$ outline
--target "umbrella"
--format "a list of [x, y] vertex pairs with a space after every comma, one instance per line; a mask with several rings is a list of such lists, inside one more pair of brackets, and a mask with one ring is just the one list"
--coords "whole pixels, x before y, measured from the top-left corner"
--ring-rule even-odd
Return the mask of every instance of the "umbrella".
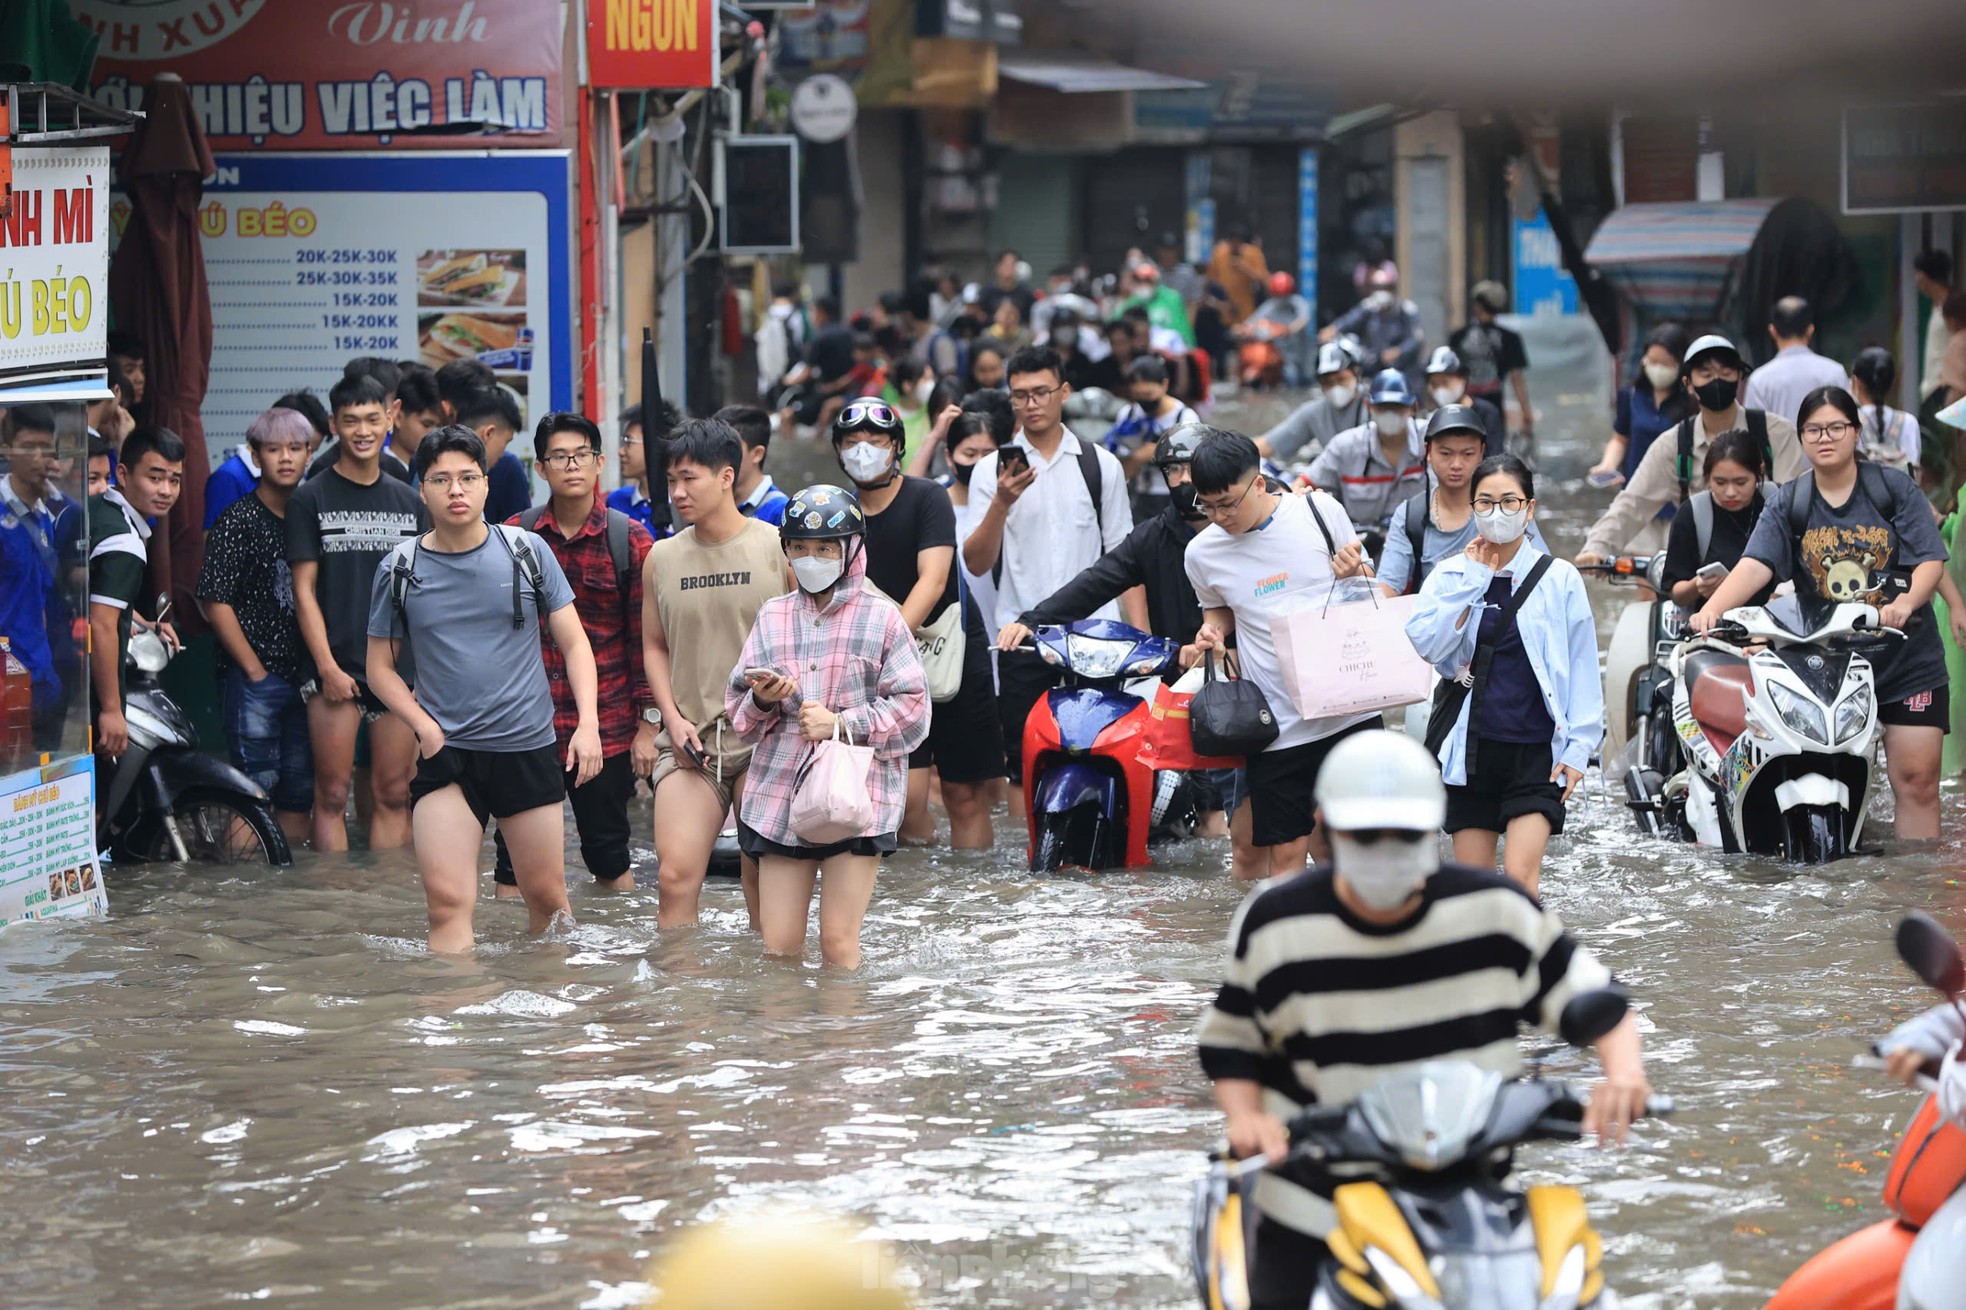
[[120, 164], [121, 183], [131, 202], [130, 220], [109, 269], [109, 291], [116, 324], [140, 337], [146, 350], [147, 382], [144, 405], [148, 422], [174, 430], [187, 445], [183, 490], [164, 533], [169, 549], [152, 561], [155, 581], [173, 595], [174, 618], [181, 630], [196, 623], [198, 610], [190, 595], [202, 561], [204, 491], [210, 468], [201, 416], [212, 345], [211, 306], [197, 217], [204, 179], [216, 166], [183, 82], [173, 74], [159, 74], [144, 99], [147, 115], [123, 149]]

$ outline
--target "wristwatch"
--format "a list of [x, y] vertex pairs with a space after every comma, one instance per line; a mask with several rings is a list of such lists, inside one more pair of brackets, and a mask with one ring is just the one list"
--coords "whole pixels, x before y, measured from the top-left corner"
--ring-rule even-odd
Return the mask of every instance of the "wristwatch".
[[641, 713], [642, 721], [648, 724], [659, 728], [662, 723], [662, 715], [658, 708], [651, 706], [644, 708]]

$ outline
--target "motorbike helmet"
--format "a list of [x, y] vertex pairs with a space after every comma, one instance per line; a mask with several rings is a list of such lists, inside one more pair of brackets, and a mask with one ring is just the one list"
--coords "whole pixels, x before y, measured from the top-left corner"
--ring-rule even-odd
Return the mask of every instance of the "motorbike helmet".
[[1403, 373], [1399, 369], [1387, 368], [1379, 372], [1373, 379], [1368, 398], [1371, 404], [1399, 405], [1409, 407], [1416, 407], [1416, 401]]
[[1696, 363], [1705, 356], [1717, 354], [1721, 357], [1722, 362], [1745, 374], [1748, 367], [1744, 359], [1734, 345], [1724, 336], [1709, 333], [1695, 340], [1683, 356], [1681, 367], [1681, 378], [1687, 377]]
[[1357, 369], [1359, 362], [1354, 352], [1340, 339], [1320, 345], [1316, 361], [1316, 375], [1321, 378], [1349, 369]]
[[1405, 734], [1382, 729], [1352, 734], [1333, 747], [1318, 775], [1314, 793], [1326, 827], [1339, 832], [1377, 829], [1433, 832], [1439, 828], [1446, 815], [1446, 794], [1438, 762], [1425, 746]]
[[1277, 271], [1270, 276], [1268, 287], [1270, 294], [1277, 297], [1287, 296], [1293, 293], [1295, 289], [1295, 280], [1288, 272]]
[[1190, 463], [1196, 450], [1204, 439], [1220, 430], [1208, 424], [1193, 422], [1179, 425], [1161, 436], [1157, 441], [1153, 463], [1162, 468], [1168, 465]]
[[1469, 405], [1451, 404], [1439, 407], [1430, 418], [1425, 429], [1425, 442], [1430, 443], [1438, 437], [1449, 433], [1464, 432], [1479, 436], [1486, 440], [1486, 429], [1477, 411]]
[[887, 435], [893, 443], [898, 456], [905, 441], [905, 429], [900, 416], [891, 405], [881, 399], [864, 397], [848, 403], [833, 424], [831, 435], [833, 443], [837, 448], [842, 437], [852, 432], [869, 432]]
[[828, 484], [814, 484], [799, 490], [787, 505], [780, 529], [781, 543], [796, 540], [840, 540], [865, 534], [865, 518], [855, 496], [845, 489]]
[[1467, 371], [1455, 351], [1446, 346], [1440, 346], [1433, 351], [1424, 367], [1424, 373], [1430, 376], [1440, 374], [1465, 376]]

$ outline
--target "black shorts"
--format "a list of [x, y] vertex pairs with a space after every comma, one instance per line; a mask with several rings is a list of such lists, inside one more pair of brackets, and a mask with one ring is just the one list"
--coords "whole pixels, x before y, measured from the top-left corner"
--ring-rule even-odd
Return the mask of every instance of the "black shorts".
[[1949, 732], [1950, 720], [1949, 686], [1941, 685], [1933, 690], [1917, 693], [1907, 698], [1879, 703], [1878, 720], [1882, 725], [1935, 727], [1944, 732]]
[[455, 783], [481, 826], [491, 818], [507, 818], [546, 806], [560, 806], [567, 792], [563, 763], [554, 744], [518, 752], [492, 752], [446, 745], [434, 757], [420, 758], [410, 786], [410, 806], [412, 811], [422, 799]]
[[1007, 776], [1004, 743], [987, 648], [978, 630], [967, 633], [964, 678], [958, 694], [950, 701], [932, 705], [929, 736], [908, 758], [909, 769], [935, 768], [944, 783], [973, 784]]
[[1539, 813], [1549, 821], [1552, 836], [1563, 833], [1566, 813], [1562, 787], [1549, 779], [1554, 767], [1551, 743], [1514, 743], [1483, 739], [1477, 749], [1476, 770], [1465, 786], [1447, 786], [1447, 806], [1443, 830], [1451, 834], [1468, 828], [1503, 834], [1512, 818]]
[[[391, 713], [387, 706], [370, 688], [366, 682], [360, 679], [355, 679], [357, 691], [352, 703], [356, 705], [361, 715], [361, 722], [365, 726]], [[320, 678], [316, 676], [303, 683], [298, 690], [303, 704], [309, 703], [322, 692]]]
[[810, 847], [780, 844], [765, 838], [740, 820], [738, 824], [738, 839], [740, 850], [753, 859], [772, 857], [814, 862], [820, 862], [838, 855], [877, 856], [893, 853], [898, 847], [897, 833], [889, 833], [855, 838], [821, 847]]
[[1376, 716], [1314, 742], [1258, 753], [1247, 758], [1247, 793], [1251, 808], [1251, 843], [1260, 847], [1283, 845], [1309, 835], [1315, 827], [1315, 803], [1313, 792], [1317, 776], [1329, 751], [1341, 740], [1358, 732], [1384, 728], [1383, 717]]
[[1319, 1270], [1330, 1257], [1325, 1242], [1262, 1216], [1257, 1221], [1248, 1272], [1250, 1310], [1302, 1310], [1316, 1294]]

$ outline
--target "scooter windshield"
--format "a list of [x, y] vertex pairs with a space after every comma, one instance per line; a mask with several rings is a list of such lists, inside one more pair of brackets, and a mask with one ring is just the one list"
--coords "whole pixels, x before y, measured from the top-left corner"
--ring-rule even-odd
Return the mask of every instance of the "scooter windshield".
[[1360, 1096], [1358, 1104], [1369, 1128], [1382, 1144], [1394, 1150], [1413, 1168], [1432, 1171], [1451, 1166], [1464, 1158], [1471, 1144], [1486, 1126], [1503, 1081], [1500, 1075], [1467, 1062], [1430, 1062], [1388, 1077]]

